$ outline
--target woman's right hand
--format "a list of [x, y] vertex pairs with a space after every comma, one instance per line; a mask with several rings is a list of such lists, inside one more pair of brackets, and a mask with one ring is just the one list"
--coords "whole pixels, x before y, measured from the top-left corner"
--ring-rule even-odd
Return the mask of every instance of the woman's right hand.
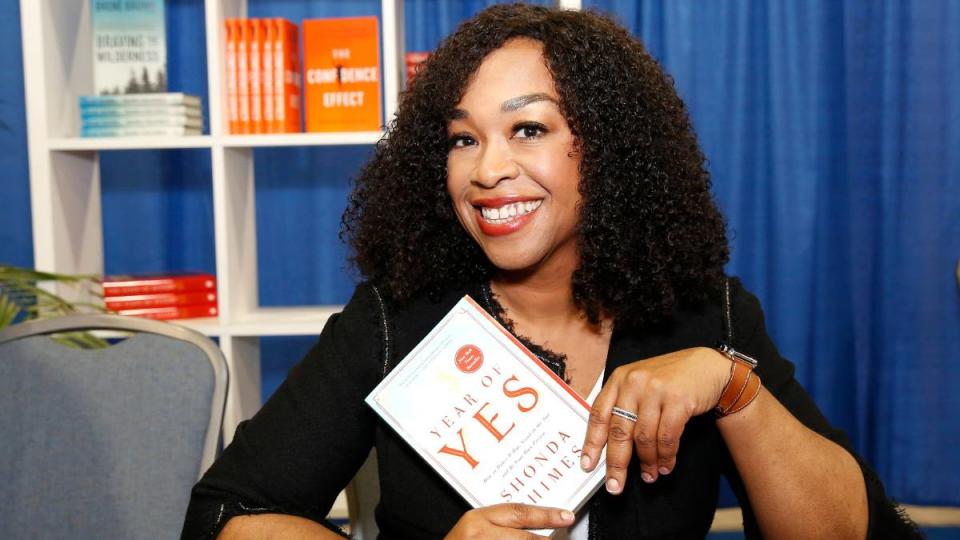
[[574, 514], [569, 511], [556, 508], [548, 508], [517, 503], [505, 503], [474, 509], [464, 514], [445, 538], [449, 540], [460, 539], [511, 539], [524, 540], [545, 538], [525, 529], [554, 529], [571, 526], [574, 522]]

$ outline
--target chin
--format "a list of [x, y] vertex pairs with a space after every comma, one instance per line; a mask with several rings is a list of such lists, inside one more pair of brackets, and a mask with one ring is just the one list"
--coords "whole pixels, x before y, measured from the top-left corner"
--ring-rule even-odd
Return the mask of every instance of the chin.
[[519, 272], [534, 269], [541, 262], [541, 258], [527, 255], [523, 256], [519, 256], [515, 253], [493, 253], [485, 251], [488, 260], [499, 270], [505, 272]]

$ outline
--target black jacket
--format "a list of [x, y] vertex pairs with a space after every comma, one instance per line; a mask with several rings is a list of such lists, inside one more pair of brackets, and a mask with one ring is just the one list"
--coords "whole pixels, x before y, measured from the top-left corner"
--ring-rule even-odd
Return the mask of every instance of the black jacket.
[[[382, 538], [441, 538], [469, 507], [458, 494], [364, 404], [363, 400], [384, 375], [417, 344], [465, 293], [480, 301], [482, 287], [450, 292], [437, 302], [423, 297], [399, 307], [386, 306], [372, 286], [360, 285], [343, 311], [328, 321], [318, 342], [253, 419], [239, 426], [233, 441], [193, 490], [183, 533], [183, 538], [213, 538], [234, 515], [272, 512], [298, 515], [323, 522], [335, 499], [376, 445], [382, 494], [376, 515]], [[704, 538], [716, 511], [720, 474], [726, 474], [743, 507], [746, 537], [761, 537], [744, 489], [711, 413], [693, 418], [683, 430], [675, 471], [651, 484], [642, 483], [636, 459], [631, 464], [623, 494], [614, 498], [601, 489], [590, 504], [590, 538]], [[730, 313], [735, 348], [759, 360], [757, 371], [766, 389], [805, 425], [850, 450], [845, 434], [832, 428], [794, 378], [794, 365], [782, 358], [766, 333], [761, 308], [756, 298], [731, 279]], [[723, 302], [677, 310], [668, 322], [640, 333], [614, 331], [604, 374], [609, 375], [617, 366], [697, 345], [712, 347], [728, 339]], [[911, 529], [887, 500], [877, 476], [857, 457], [865, 476], [870, 507], [870, 538], [905, 537]]]

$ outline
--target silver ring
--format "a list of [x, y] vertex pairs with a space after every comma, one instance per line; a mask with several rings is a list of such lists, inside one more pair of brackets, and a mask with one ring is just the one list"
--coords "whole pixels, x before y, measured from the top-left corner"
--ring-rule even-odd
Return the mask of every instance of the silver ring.
[[612, 409], [612, 414], [633, 422], [637, 422], [639, 417], [635, 414], [624, 409], [614, 406]]

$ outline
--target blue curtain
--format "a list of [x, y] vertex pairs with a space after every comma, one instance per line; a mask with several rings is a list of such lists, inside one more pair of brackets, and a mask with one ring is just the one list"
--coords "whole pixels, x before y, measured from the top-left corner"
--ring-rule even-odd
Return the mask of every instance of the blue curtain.
[[[798, 365], [798, 377], [833, 422], [847, 430], [856, 446], [878, 470], [892, 496], [909, 503], [960, 505], [960, 468], [956, 457], [960, 443], [960, 375], [950, 364], [960, 349], [960, 295], [952, 273], [960, 247], [960, 2], [876, 0], [784, 2], [727, 2], [586, 0], [587, 6], [611, 13], [641, 38], [674, 78], [688, 106], [709, 161], [716, 195], [728, 218], [734, 249], [729, 272], [741, 276], [763, 301], [771, 332], [784, 354]], [[352, 177], [371, 151], [370, 146], [327, 149], [258, 149], [255, 153], [261, 305], [344, 302], [355, 282], [335, 233]], [[209, 153], [202, 151], [105, 152], [102, 161], [106, 269], [115, 273], [214, 268]], [[18, 4], [5, 1], [0, 8], [0, 64], [11, 81], [0, 89], [0, 170], [0, 262], [31, 265], [29, 195]], [[167, 1], [170, 88], [207, 96], [202, 2]], [[493, 0], [406, 0], [406, 50], [430, 50], [463, 20]], [[304, 18], [379, 14], [379, 0], [272, 0], [250, 2], [250, 16], [283, 16], [298, 22]], [[314, 338], [262, 339], [265, 394], [269, 394]]]
[[724, 2], [588, 0], [585, 5], [613, 15], [639, 36], [672, 76], [688, 106], [709, 162], [715, 193], [728, 219], [734, 249], [729, 271], [742, 277], [764, 304], [771, 333], [784, 354], [797, 363], [797, 376], [832, 421], [847, 430], [856, 447], [875, 465], [893, 497], [915, 504], [960, 504], [960, 393], [960, 372], [952, 365], [960, 349], [960, 302], [954, 268], [960, 254], [960, 31], [960, 3], [948, 1], [907, 2], [891, 1]]

